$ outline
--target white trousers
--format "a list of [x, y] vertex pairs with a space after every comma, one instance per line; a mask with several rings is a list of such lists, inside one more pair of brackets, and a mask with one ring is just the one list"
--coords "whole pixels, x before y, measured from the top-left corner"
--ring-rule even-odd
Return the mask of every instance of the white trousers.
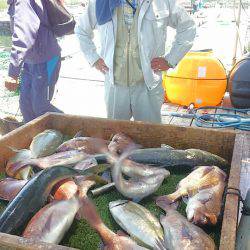
[[107, 115], [109, 119], [131, 120], [132, 116], [134, 120], [139, 121], [143, 121], [157, 123], [161, 123], [161, 109], [164, 99], [164, 91], [161, 83], [159, 83], [157, 87], [149, 91], [145, 83], [133, 85], [134, 86], [125, 86], [116, 84], [112, 85], [109, 81], [105, 81], [105, 100], [107, 111]]

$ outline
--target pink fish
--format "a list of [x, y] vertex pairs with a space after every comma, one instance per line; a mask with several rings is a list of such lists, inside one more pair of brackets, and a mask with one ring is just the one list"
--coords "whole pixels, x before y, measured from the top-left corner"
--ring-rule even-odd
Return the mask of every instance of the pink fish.
[[31, 219], [23, 233], [23, 237], [30, 238], [34, 240], [57, 244], [61, 241], [64, 235], [70, 227], [75, 217], [77, 212], [82, 205], [82, 200], [86, 199], [87, 191], [94, 183], [93, 181], [84, 181], [79, 188], [79, 195], [72, 198], [68, 200], [54, 201], [50, 203], [44, 207]]
[[10, 178], [6, 178], [1, 180], [0, 181], [0, 199], [6, 200], [7, 201], [11, 201], [17, 194], [28, 181], [29, 180], [19, 180]]

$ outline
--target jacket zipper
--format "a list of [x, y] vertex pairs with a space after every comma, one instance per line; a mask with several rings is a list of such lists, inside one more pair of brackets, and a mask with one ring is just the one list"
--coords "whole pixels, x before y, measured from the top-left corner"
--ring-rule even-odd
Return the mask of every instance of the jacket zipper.
[[128, 38], [127, 53], [127, 86], [129, 86], [129, 59], [130, 45], [130, 28], [128, 31]]

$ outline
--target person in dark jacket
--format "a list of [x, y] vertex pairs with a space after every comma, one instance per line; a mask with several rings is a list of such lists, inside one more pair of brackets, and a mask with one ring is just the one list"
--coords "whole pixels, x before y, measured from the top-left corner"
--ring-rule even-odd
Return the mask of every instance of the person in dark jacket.
[[24, 119], [24, 122], [28, 122], [41, 115], [47, 112], [62, 112], [50, 103], [53, 96], [55, 85], [58, 79], [61, 63], [61, 51], [56, 38], [51, 30], [46, 10], [42, 0], [8, 0], [9, 7], [8, 14], [10, 15], [12, 34], [12, 45], [8, 75], [5, 81], [6, 88], [11, 91], [16, 91], [19, 86], [20, 88], [20, 100], [19, 98], [20, 109]]

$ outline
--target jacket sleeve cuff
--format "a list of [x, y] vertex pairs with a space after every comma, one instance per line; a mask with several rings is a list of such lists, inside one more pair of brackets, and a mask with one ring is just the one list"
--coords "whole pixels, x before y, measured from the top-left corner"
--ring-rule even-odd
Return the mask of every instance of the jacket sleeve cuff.
[[8, 76], [12, 77], [13, 78], [18, 78], [20, 73], [20, 67], [15, 66], [11, 63], [10, 63], [8, 72]]
[[88, 61], [91, 67], [93, 67], [95, 63], [95, 61], [96, 63], [99, 58], [100, 60], [100, 56], [99, 55], [95, 53], [96, 54], [92, 54], [92, 56], [88, 58]]

